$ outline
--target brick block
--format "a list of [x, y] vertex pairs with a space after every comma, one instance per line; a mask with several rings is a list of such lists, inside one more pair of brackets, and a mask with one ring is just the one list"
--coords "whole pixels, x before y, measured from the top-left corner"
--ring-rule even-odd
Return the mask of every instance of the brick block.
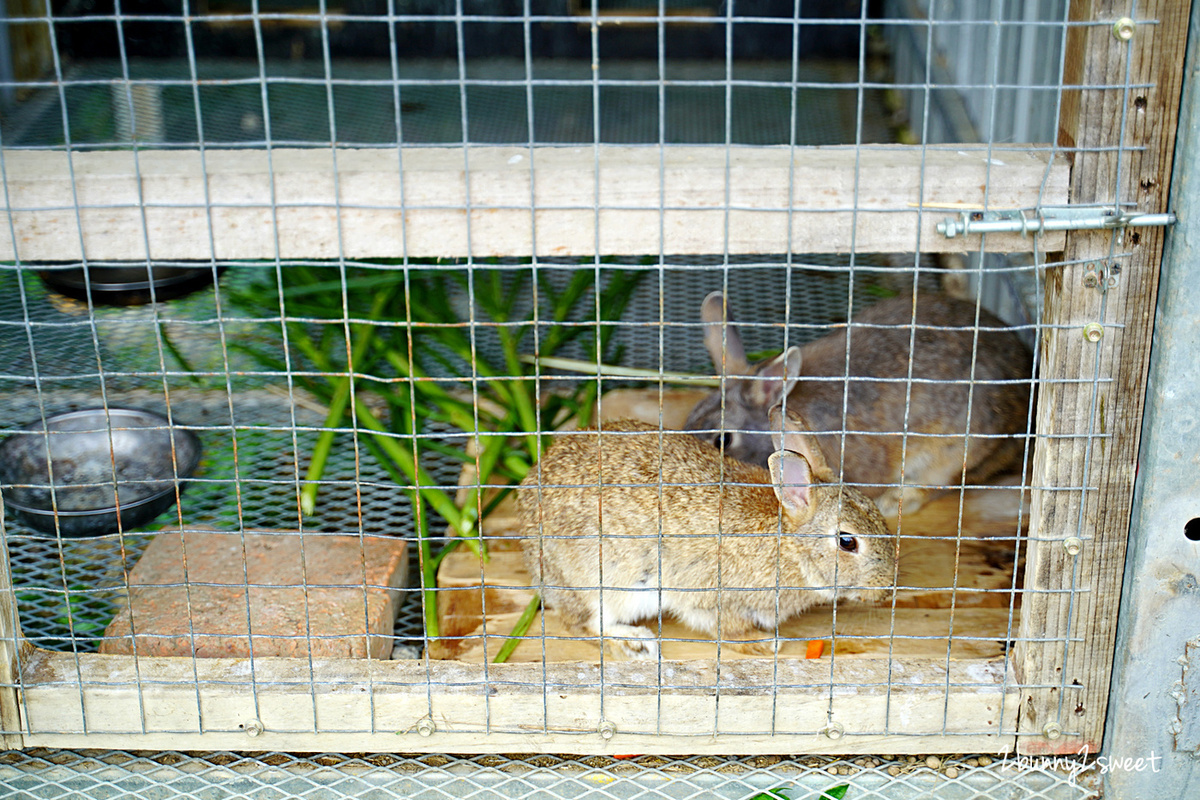
[[406, 542], [398, 539], [274, 531], [248, 533], [205, 531], [157, 534], [130, 574], [129, 601], [108, 626], [100, 653], [158, 656], [237, 657], [390, 658], [392, 634], [407, 570]]

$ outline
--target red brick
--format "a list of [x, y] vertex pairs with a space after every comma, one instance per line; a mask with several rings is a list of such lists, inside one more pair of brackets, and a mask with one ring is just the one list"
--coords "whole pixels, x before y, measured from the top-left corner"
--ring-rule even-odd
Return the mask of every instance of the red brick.
[[339, 536], [281, 531], [252, 533], [193, 531], [157, 534], [130, 574], [130, 602], [109, 624], [99, 652], [110, 654], [134, 654], [145, 656], [248, 657], [283, 656], [325, 658], [389, 658], [392, 648], [392, 634], [407, 566], [405, 541], [387, 537]]

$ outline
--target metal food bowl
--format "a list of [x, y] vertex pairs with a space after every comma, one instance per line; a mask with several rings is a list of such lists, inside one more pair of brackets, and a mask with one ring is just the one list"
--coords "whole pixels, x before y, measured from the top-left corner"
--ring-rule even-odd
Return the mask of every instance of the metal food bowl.
[[210, 285], [214, 279], [213, 267], [145, 266], [89, 266], [85, 268], [76, 268], [61, 270], [43, 269], [38, 273], [45, 284], [67, 296], [84, 301], [90, 296], [93, 303], [101, 305], [140, 305], [154, 301], [161, 302], [180, 297]]
[[41, 532], [69, 537], [95, 536], [136, 528], [148, 523], [176, 503], [176, 485], [181, 493], [199, 463], [201, 448], [199, 440], [192, 432], [171, 426], [166, 418], [144, 410], [112, 407], [80, 410], [57, 414], [25, 426], [0, 444], [0, 488], [6, 505], [28, 526]]

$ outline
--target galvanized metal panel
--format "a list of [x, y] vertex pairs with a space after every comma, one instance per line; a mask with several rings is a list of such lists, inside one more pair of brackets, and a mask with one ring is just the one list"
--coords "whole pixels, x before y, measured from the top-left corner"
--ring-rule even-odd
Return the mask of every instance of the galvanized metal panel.
[[1200, 516], [1200, 415], [1195, 401], [1200, 379], [1200, 227], [1200, 83], [1195, 77], [1200, 61], [1200, 8], [1193, 4], [1172, 191], [1172, 206], [1180, 220], [1168, 235], [1161, 278], [1134, 509], [1123, 594], [1102, 766], [1106, 797], [1194, 797], [1200, 795], [1200, 764], [1196, 750], [1200, 737], [1200, 650], [1197, 639], [1200, 629], [1200, 543], [1185, 536], [1185, 526]]

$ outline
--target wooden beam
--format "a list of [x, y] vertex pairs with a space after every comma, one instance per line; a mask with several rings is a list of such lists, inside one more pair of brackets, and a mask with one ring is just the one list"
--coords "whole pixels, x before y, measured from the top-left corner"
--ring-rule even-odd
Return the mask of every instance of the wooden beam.
[[[1019, 752], [1026, 754], [1097, 752], [1102, 739], [1124, 564], [1164, 230], [1144, 227], [1126, 232], [1078, 232], [1069, 235], [1063, 265], [1047, 270], [1041, 351], [1037, 446], [1032, 481], [1034, 488], [1017, 664], [1019, 678], [1024, 686]], [[1061, 108], [1060, 142], [1074, 158], [1070, 197], [1075, 204], [1133, 201], [1142, 212], [1165, 212], [1176, 125], [1189, 4], [1158, 0], [1137, 4], [1140, 20], [1129, 42], [1115, 38], [1111, 22], [1127, 14], [1128, 2], [1099, 0], [1072, 4], [1072, 21], [1104, 24], [1070, 27], [1064, 84], [1098, 87], [1065, 92]], [[1083, 276], [1089, 265], [1120, 265], [1119, 285], [1106, 291], [1085, 287]], [[1094, 343], [1082, 336], [1085, 324], [1103, 324], [1103, 337]], [[1070, 536], [1083, 540], [1078, 556], [1070, 555], [1063, 543]]]
[[4, 522], [4, 507], [0, 502], [0, 749], [17, 749], [22, 748], [21, 723], [16, 679], [20, 636], [10, 569]]
[[[802, 753], [1010, 752], [1014, 743], [1017, 693], [1002, 659], [978, 660], [856, 658], [720, 661], [638, 662], [485, 665], [444, 662], [358, 660], [142, 658], [37, 652], [27, 653], [22, 664], [22, 691], [27, 710], [25, 746], [322, 751], [658, 753]], [[831, 718], [843, 726], [846, 735], [833, 739], [821, 733]], [[610, 741], [599, 734], [602, 719], [617, 728]], [[418, 722], [429, 718], [435, 729], [428, 737], [419, 733]]]
[[[1065, 203], [1069, 167], [1021, 144], [987, 151], [977, 144], [919, 148], [889, 146], [790, 148], [782, 147], [495, 147], [376, 149], [166, 150], [72, 152], [4, 150], [8, 224], [0, 224], [0, 259], [29, 261], [126, 260], [292, 259], [493, 256], [588, 256], [594, 254], [670, 254], [963, 251], [980, 248], [979, 237], [947, 239], [936, 232], [936, 223], [964, 208], [982, 207], [986, 190], [990, 209], [1027, 208]], [[1031, 242], [1017, 233], [987, 236], [990, 251], [1029, 251]], [[1048, 234], [1042, 248], [1060, 249], [1064, 236]]]

